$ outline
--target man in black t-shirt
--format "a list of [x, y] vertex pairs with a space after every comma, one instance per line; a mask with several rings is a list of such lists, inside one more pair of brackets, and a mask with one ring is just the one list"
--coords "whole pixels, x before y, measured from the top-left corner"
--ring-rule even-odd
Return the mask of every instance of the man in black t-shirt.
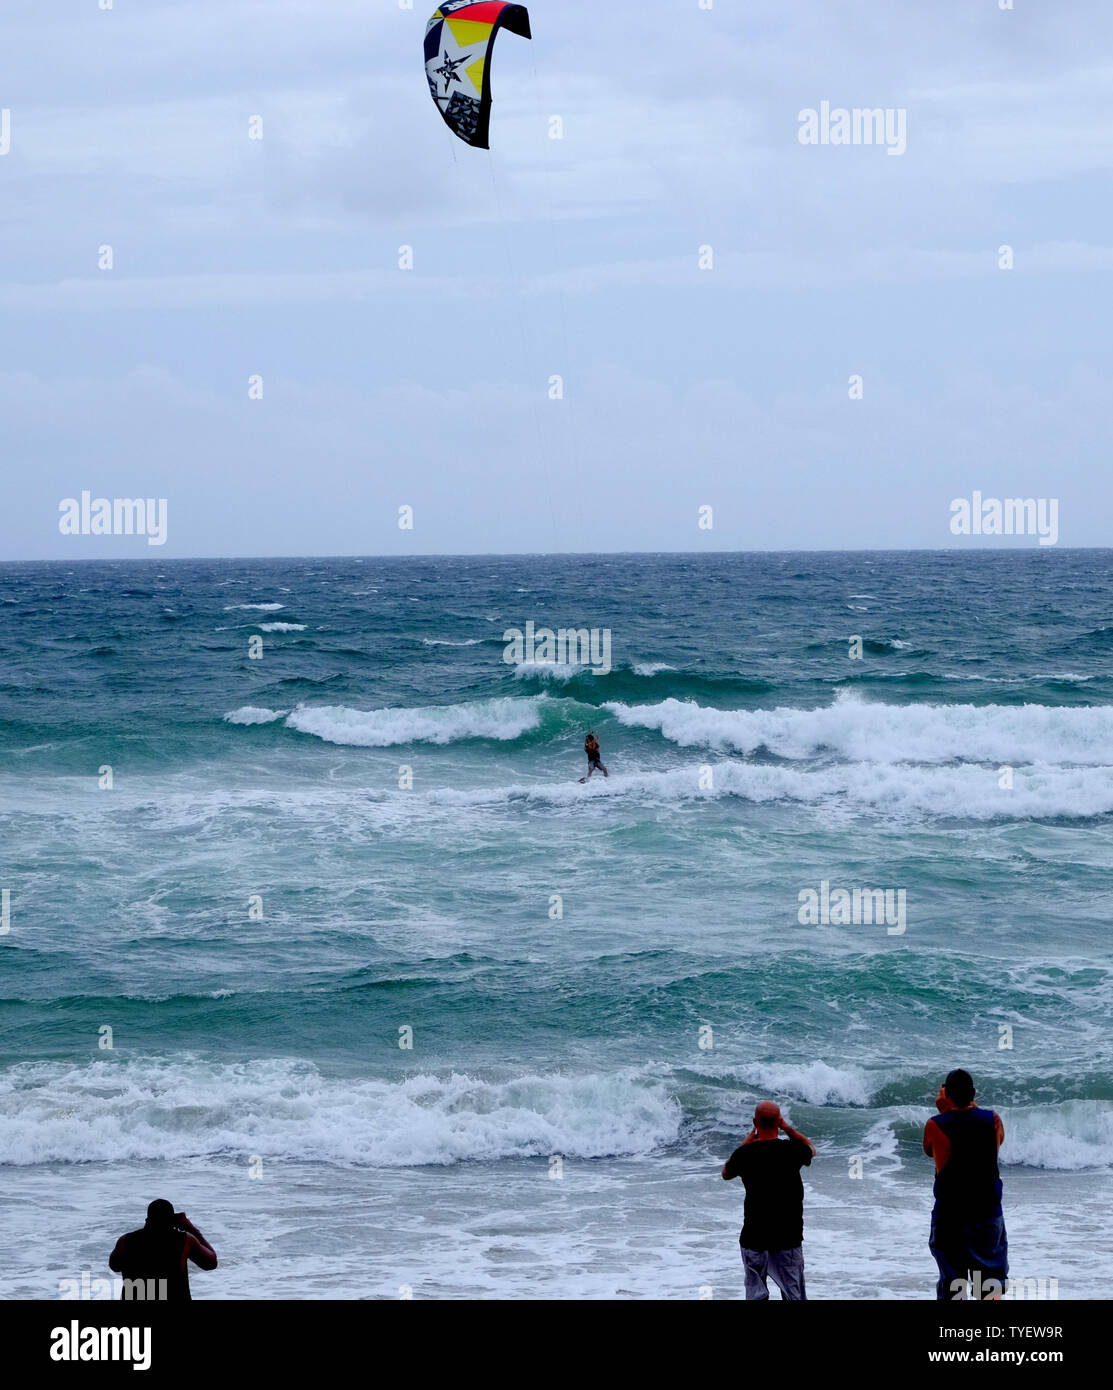
[[188, 1272], [189, 1260], [205, 1271], [217, 1268], [216, 1252], [184, 1212], [175, 1213], [173, 1205], [165, 1199], [157, 1199], [148, 1206], [145, 1226], [120, 1237], [109, 1258], [109, 1267], [125, 1278], [121, 1293], [122, 1298], [156, 1298], [171, 1301], [191, 1300]]
[[[781, 1291], [782, 1300], [806, 1301], [802, 1248], [804, 1190], [799, 1170], [810, 1165], [816, 1151], [810, 1141], [786, 1123], [774, 1101], [760, 1101], [754, 1112], [754, 1128], [723, 1166], [720, 1176], [727, 1181], [741, 1176], [745, 1187], [744, 1223], [739, 1240], [745, 1271], [747, 1300], [768, 1300], [769, 1294], [766, 1279], [770, 1276]], [[779, 1139], [781, 1131], [787, 1136], [785, 1142]]]

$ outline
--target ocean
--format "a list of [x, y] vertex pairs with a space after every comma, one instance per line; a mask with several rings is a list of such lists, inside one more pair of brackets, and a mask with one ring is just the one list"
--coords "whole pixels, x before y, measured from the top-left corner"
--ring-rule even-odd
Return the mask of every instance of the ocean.
[[[1060, 1299], [1104, 1296], [1112, 1269], [1113, 1045], [1108, 929], [1113, 836], [1113, 551], [991, 551], [31, 563], [0, 565], [0, 878], [9, 906], [0, 940], [0, 1202], [6, 1249], [0, 1291], [5, 1298], [57, 1298], [61, 1280], [108, 1276], [107, 1254], [157, 1196], [185, 1210], [218, 1250], [220, 1269], [192, 1275], [195, 1298], [741, 1298], [741, 1185], [718, 1178], [758, 1099], [772, 1096], [819, 1150], [807, 1177], [805, 1244], [809, 1298], [932, 1298], [936, 1271], [926, 1245], [932, 1174], [919, 1139], [943, 1074], [964, 1065], [1006, 1126], [1002, 1166], [1013, 1276], [1056, 1281]], [[527, 626], [605, 633], [611, 669], [505, 658], [509, 631]], [[905, 905], [900, 920], [802, 922], [801, 899], [880, 888]], [[597, 733], [610, 776], [582, 783], [586, 731]]]

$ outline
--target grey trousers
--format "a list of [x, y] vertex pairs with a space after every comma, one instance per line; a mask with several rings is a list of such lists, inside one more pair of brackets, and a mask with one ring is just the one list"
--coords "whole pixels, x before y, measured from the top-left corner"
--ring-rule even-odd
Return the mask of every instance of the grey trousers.
[[745, 1272], [745, 1291], [747, 1300], [768, 1300], [770, 1296], [766, 1281], [770, 1277], [780, 1290], [783, 1300], [806, 1301], [806, 1295], [802, 1246], [771, 1252], [751, 1250], [740, 1246]]

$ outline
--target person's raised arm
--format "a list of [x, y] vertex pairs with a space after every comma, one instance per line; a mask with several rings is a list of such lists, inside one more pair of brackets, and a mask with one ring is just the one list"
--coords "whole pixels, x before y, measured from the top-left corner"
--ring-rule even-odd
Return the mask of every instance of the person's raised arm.
[[184, 1213], [178, 1213], [177, 1223], [187, 1234], [186, 1256], [201, 1268], [207, 1270], [215, 1269], [218, 1263], [216, 1253], [201, 1232], [188, 1218]]
[[803, 1144], [810, 1149], [813, 1157], [816, 1155], [816, 1149], [809, 1139], [801, 1133], [793, 1128], [782, 1116], [777, 1127], [788, 1136], [788, 1138], [795, 1140]]

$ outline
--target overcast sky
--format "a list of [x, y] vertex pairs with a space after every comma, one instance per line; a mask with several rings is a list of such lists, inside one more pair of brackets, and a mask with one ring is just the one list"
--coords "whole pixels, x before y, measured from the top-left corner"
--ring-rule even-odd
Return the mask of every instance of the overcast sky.
[[[938, 547], [987, 543], [950, 535], [950, 501], [972, 495], [1059, 498], [1061, 546], [1111, 544], [1113, 5], [1102, 0], [950, 0], [712, 0], [532, 0], [533, 42], [503, 32], [494, 48], [491, 152], [467, 148], [441, 122], [425, 84], [422, 45], [429, 0], [157, 0], [5, 0], [0, 25], [0, 107], [9, 112], [10, 149], [0, 159], [0, 559], [564, 551]], [[168, 541], [60, 535], [58, 503], [81, 494], [168, 499]], [[907, 148], [800, 144], [799, 112], [823, 103], [907, 111]], [[414, 530], [398, 529], [399, 506], [414, 507]], [[700, 506], [713, 507], [714, 530], [698, 529]], [[399, 270], [399, 247], [413, 247], [414, 269]], [[1014, 269], [999, 269], [1000, 246], [1013, 247]]]

